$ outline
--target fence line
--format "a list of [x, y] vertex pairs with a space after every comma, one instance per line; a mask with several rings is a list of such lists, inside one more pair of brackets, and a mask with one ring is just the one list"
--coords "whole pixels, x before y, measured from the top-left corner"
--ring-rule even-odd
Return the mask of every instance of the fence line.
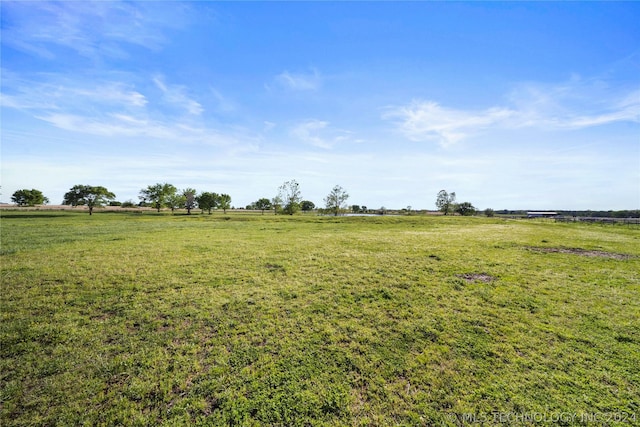
[[555, 218], [555, 222], [575, 222], [586, 223], [609, 224], [640, 225], [640, 218], [622, 218], [600, 217], [581, 217], [563, 216], [559, 216]]

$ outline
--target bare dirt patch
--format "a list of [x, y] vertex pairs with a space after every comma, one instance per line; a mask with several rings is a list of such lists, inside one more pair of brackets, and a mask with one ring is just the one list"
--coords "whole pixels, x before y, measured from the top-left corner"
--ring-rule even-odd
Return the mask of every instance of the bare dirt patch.
[[265, 264], [265, 268], [270, 271], [275, 272], [279, 271], [280, 272], [284, 272], [286, 271], [284, 266], [279, 264], [270, 263], [266, 263], [268, 264]]
[[611, 259], [624, 260], [634, 258], [634, 256], [628, 254], [618, 253], [596, 250], [589, 250], [578, 248], [550, 247], [528, 247], [528, 249], [535, 252], [552, 253], [566, 253], [573, 254], [590, 257], [608, 258]]
[[484, 273], [467, 273], [463, 274], [457, 274], [456, 277], [460, 278], [470, 283], [479, 281], [485, 283], [490, 283], [496, 280], [497, 278], [488, 274]]

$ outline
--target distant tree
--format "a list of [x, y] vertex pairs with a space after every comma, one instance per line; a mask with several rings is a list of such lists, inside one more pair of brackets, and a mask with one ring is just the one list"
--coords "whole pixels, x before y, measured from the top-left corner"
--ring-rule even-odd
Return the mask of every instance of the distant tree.
[[121, 206], [123, 208], [131, 208], [135, 206], [132, 200], [128, 200], [124, 202], [123, 202]]
[[171, 194], [166, 197], [165, 206], [169, 207], [173, 213], [175, 209], [179, 209], [184, 207], [186, 202], [186, 197], [182, 194], [180, 194], [176, 192], [176, 193]]
[[220, 194], [218, 197], [218, 207], [222, 209], [225, 214], [226, 210], [230, 208], [231, 204], [231, 196], [227, 194]]
[[206, 209], [210, 215], [213, 208], [214, 210], [218, 205], [218, 194], [213, 192], [203, 192], [196, 198], [199, 208], [204, 212]]
[[176, 194], [177, 188], [171, 184], [165, 183], [158, 183], [147, 187], [147, 188], [140, 191], [140, 198], [142, 202], [151, 204], [154, 208], [155, 207], [159, 213], [160, 209], [167, 206], [168, 198]]
[[257, 209], [261, 210], [263, 215], [265, 210], [271, 209], [272, 205], [270, 200], [266, 198], [261, 198], [254, 203], [255, 209]]
[[456, 205], [455, 210], [455, 212], [463, 216], [472, 216], [476, 214], [477, 209], [469, 202], [464, 202]]
[[23, 189], [17, 191], [12, 194], [11, 200], [19, 206], [31, 206], [45, 204], [49, 203], [49, 199], [44, 196], [42, 192], [36, 189]]
[[300, 208], [300, 203], [302, 199], [301, 193], [298, 182], [294, 180], [284, 182], [279, 188], [279, 192], [278, 197], [282, 200], [284, 213], [291, 215], [297, 212]]
[[358, 205], [352, 205], [351, 208], [352, 213], [360, 213], [361, 211], [361, 207]]
[[381, 206], [378, 212], [381, 215], [385, 215], [387, 210], [385, 206]]
[[187, 210], [187, 214], [191, 216], [191, 210], [193, 209], [197, 206], [196, 201], [196, 190], [192, 188], [187, 188], [182, 191], [182, 194], [184, 198], [184, 206]]
[[311, 210], [315, 209], [315, 204], [312, 202], [307, 200], [303, 200], [300, 205], [301, 206], [301, 210], [304, 212], [313, 211]]
[[455, 192], [448, 193], [446, 190], [441, 190], [437, 196], [436, 205], [440, 211], [447, 215], [451, 212], [453, 212], [456, 196]]
[[368, 210], [367, 206], [362, 205], [360, 211], [363, 213], [367, 213], [368, 211]]
[[95, 207], [99, 207], [108, 201], [115, 199], [115, 195], [104, 187], [100, 186], [77, 185], [72, 187], [69, 192], [65, 193], [63, 201], [63, 205], [70, 205], [74, 206], [81, 205], [87, 205], [91, 216], [94, 208]]
[[340, 186], [336, 185], [327, 196], [324, 200], [326, 209], [332, 213], [336, 216], [340, 213], [341, 210], [346, 209], [345, 201], [350, 197], [347, 192]]
[[82, 185], [77, 185], [73, 187], [68, 192], [64, 194], [62, 204], [65, 205], [69, 205], [73, 207], [84, 205], [85, 201], [82, 196], [82, 188], [87, 187]]
[[495, 213], [493, 209], [489, 208], [487, 208], [486, 210], [485, 208], [484, 214], [488, 217], [494, 217]]
[[272, 199], [271, 204], [274, 211], [274, 215], [278, 214], [282, 209], [283, 201], [283, 200], [279, 194]]

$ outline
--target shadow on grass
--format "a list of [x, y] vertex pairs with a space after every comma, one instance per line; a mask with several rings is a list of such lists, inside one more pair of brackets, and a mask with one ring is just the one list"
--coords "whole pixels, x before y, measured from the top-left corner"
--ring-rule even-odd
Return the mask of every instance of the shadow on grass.
[[24, 213], [26, 214], [11, 214], [1, 213], [0, 218], [4, 220], [7, 219], [20, 219], [43, 218], [47, 218], [62, 217], [69, 216], [68, 214], [52, 213], [43, 213], [35, 214], [37, 213], [30, 214]]

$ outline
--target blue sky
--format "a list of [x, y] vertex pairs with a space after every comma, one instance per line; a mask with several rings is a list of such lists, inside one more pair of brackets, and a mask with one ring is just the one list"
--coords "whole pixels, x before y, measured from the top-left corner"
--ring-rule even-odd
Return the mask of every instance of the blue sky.
[[55, 204], [75, 184], [101, 185], [116, 193], [118, 200], [136, 200], [141, 188], [159, 182], [230, 194], [234, 206], [244, 206], [262, 197], [273, 197], [284, 180], [298, 180], [304, 197], [319, 206], [334, 185], [340, 185], [350, 193], [349, 204], [394, 208], [435, 209], [436, 194], [443, 188], [481, 209], [640, 209], [640, 3], [630, 2], [98, 2], [2, 2], [1, 77], [2, 106], [1, 197], [6, 203], [16, 189], [38, 188]]

